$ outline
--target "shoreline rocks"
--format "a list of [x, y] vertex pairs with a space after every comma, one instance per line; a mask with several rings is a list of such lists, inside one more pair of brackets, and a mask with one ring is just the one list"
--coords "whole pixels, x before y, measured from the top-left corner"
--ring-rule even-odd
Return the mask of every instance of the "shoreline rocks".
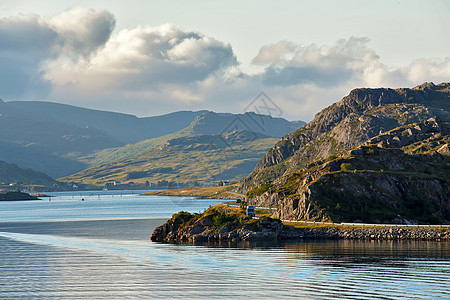
[[332, 228], [291, 228], [283, 231], [280, 239], [346, 239], [369, 240], [416, 240], [439, 241], [450, 241], [450, 229], [426, 228], [413, 228], [397, 227], [375, 228], [363, 228], [343, 229], [336, 227]]

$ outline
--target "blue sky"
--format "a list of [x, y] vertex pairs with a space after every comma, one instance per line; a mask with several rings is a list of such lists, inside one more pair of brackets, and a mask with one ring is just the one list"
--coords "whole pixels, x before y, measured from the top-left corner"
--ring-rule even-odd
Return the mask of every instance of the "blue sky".
[[338, 101], [354, 87], [412, 87], [425, 81], [441, 82], [450, 80], [450, 40], [447, 36], [450, 31], [450, 2], [444, 1], [139, 1], [0, 1], [0, 81], [0, 97], [6, 101], [19, 100], [44, 100], [147, 116], [187, 109], [206, 109], [223, 112], [241, 112], [261, 90], [269, 95], [288, 119], [311, 120], [315, 113], [332, 103]]

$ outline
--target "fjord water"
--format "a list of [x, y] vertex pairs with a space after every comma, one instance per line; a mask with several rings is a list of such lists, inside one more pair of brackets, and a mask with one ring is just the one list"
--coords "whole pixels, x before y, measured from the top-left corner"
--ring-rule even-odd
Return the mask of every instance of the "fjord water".
[[198, 200], [191, 198], [170, 198], [139, 195], [123, 192], [113, 195], [104, 193], [58, 193], [50, 200], [0, 203], [0, 299], [33, 299], [37, 298], [66, 299], [84, 299], [213, 298], [290, 298], [323, 299], [341, 298], [356, 299], [450, 299], [450, 244], [441, 242], [335, 241], [311, 241], [276, 243], [193, 245], [174, 245], [153, 243], [148, 239], [153, 229], [164, 222], [173, 213], [180, 210], [198, 212], [218, 202], [217, 200]]

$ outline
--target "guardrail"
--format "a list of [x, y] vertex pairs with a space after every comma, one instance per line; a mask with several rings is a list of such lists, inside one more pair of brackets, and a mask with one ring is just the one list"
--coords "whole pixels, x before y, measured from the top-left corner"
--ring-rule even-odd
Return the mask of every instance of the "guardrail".
[[[229, 207], [235, 207], [239, 208], [240, 206], [239, 204], [229, 203], [224, 202], [223, 204]], [[255, 209], [260, 209], [273, 210], [277, 210], [277, 208], [263, 207], [255, 206]]]

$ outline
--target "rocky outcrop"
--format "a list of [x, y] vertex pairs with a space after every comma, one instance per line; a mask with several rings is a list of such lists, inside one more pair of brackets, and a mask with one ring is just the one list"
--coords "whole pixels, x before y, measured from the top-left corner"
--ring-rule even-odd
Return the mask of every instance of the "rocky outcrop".
[[281, 219], [306, 220], [332, 220], [336, 222], [364, 221], [370, 223], [408, 223], [435, 224], [450, 222], [450, 181], [448, 177], [448, 170], [450, 166], [450, 158], [447, 153], [449, 140], [450, 123], [431, 118], [425, 121], [402, 126], [376, 136], [359, 146], [323, 160], [319, 160], [294, 173], [285, 175], [250, 192], [248, 202], [260, 206], [270, 206], [279, 208], [272, 216]]
[[358, 221], [390, 223], [395, 222], [434, 224], [450, 222], [450, 199], [448, 171], [450, 164], [449, 151], [450, 133], [450, 83], [435, 84], [427, 83], [412, 89], [356, 89], [340, 101], [326, 108], [316, 115], [314, 120], [281, 140], [260, 160], [256, 168], [243, 182], [240, 190], [247, 193], [247, 202], [260, 206], [270, 206], [279, 208], [272, 216], [283, 219], [309, 220]]
[[244, 181], [240, 191], [247, 191], [269, 181], [275, 181], [281, 177], [285, 177], [299, 169], [317, 161], [359, 145], [380, 134], [401, 126], [424, 121], [434, 117], [442, 121], [450, 121], [449, 103], [450, 91], [450, 83], [435, 85], [429, 82], [412, 89], [355, 89], [340, 101], [324, 109], [315, 116], [314, 120], [292, 133], [286, 136], [271, 149], [258, 163], [254, 170]]
[[180, 243], [190, 242], [191, 243], [221, 241], [245, 241], [268, 240], [276, 240], [280, 237], [283, 226], [280, 220], [268, 218], [254, 219], [247, 218], [242, 215], [238, 215], [234, 213], [228, 213], [214, 208], [208, 210], [201, 215], [192, 215], [185, 212], [181, 212], [175, 215], [163, 225], [156, 228], [152, 234], [150, 240], [157, 242]]
[[393, 173], [374, 173], [367, 171], [362, 171], [356, 173], [338, 172], [334, 174], [327, 174], [317, 181], [299, 189], [298, 196], [288, 197], [281, 202], [278, 211], [272, 216], [283, 219], [306, 220], [328, 220], [349, 222], [362, 221], [368, 223], [406, 223], [435, 224], [448, 223], [450, 219], [449, 186], [446, 181], [438, 178], [416, 177], [412, 175], [400, 175]]

